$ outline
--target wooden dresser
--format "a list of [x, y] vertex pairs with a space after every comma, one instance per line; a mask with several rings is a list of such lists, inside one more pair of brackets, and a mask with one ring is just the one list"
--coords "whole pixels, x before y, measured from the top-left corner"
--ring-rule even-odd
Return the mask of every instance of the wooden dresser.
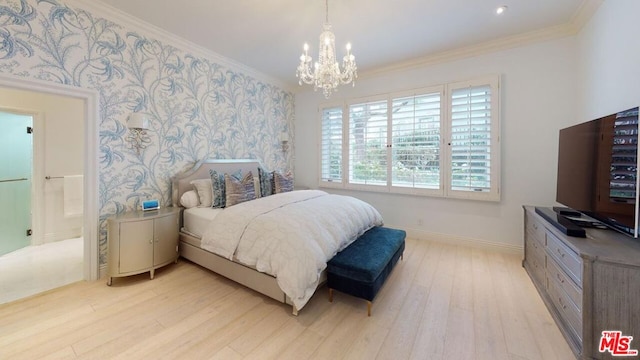
[[621, 331], [623, 336], [634, 336], [630, 348], [640, 350], [640, 241], [611, 230], [586, 229], [586, 238], [567, 236], [538, 214], [533, 206], [524, 206], [524, 219], [525, 257], [523, 264], [550, 312], [578, 359], [617, 359], [609, 352], [600, 352], [599, 347], [602, 331]]

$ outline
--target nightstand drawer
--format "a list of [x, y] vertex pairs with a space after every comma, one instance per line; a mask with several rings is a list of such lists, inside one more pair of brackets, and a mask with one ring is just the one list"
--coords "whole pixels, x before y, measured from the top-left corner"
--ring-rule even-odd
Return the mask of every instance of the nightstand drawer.
[[551, 255], [555, 259], [556, 259], [561, 268], [571, 277], [576, 284], [582, 284], [582, 259], [572, 250], [553, 234], [547, 230], [546, 234], [547, 244], [547, 253]]

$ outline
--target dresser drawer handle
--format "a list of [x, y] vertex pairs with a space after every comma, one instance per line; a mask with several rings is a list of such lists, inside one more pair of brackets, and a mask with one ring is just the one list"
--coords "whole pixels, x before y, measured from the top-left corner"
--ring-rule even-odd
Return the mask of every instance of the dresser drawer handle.
[[556, 273], [556, 275], [559, 281], [564, 284], [565, 281], [564, 280], [560, 275], [559, 273]]
[[567, 307], [564, 303], [563, 305], [562, 298], [559, 297], [558, 300], [562, 308], [562, 309], [566, 309]]
[[561, 251], [558, 247], [557, 250], [558, 254], [559, 253], [562, 258], [564, 258], [565, 254], [562, 252]]

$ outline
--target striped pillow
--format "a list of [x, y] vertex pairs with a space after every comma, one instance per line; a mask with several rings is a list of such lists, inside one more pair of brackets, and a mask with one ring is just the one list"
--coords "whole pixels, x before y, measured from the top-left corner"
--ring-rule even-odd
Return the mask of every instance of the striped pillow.
[[282, 174], [274, 171], [273, 175], [274, 189], [274, 193], [280, 193], [293, 191], [294, 184], [292, 172], [289, 172]]
[[224, 175], [225, 182], [226, 202], [227, 207], [255, 199], [255, 190], [253, 176], [251, 172], [248, 173], [240, 179], [228, 174]]

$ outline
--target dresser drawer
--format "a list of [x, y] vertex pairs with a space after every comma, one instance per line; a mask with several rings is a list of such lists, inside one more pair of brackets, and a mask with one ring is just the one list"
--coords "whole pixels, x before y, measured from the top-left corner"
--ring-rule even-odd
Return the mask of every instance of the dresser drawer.
[[528, 232], [528, 236], [533, 239], [537, 241], [540, 245], [545, 246], [545, 227], [539, 222], [531, 216], [526, 216], [526, 231]]
[[554, 280], [557, 284], [557, 286], [563, 290], [568, 296], [571, 300], [574, 306], [580, 311], [582, 311], [582, 291], [567, 275], [554, 261], [548, 261], [546, 269], [547, 277]]
[[545, 255], [544, 250], [540, 244], [538, 244], [535, 240], [527, 239], [525, 246], [525, 262], [529, 270], [533, 273], [532, 275], [536, 278], [535, 280], [542, 286], [546, 286], [545, 275]]
[[552, 233], [547, 230], [546, 235], [547, 245], [546, 243], [547, 253], [549, 254], [555, 259], [560, 266], [573, 280], [577, 284], [582, 284], [582, 261], [580, 257]]
[[564, 292], [556, 279], [551, 276], [547, 276], [547, 280], [548, 284], [547, 288], [549, 297], [560, 314], [563, 321], [568, 326], [575, 337], [582, 343], [582, 315], [579, 309], [575, 305], [568, 295]]

